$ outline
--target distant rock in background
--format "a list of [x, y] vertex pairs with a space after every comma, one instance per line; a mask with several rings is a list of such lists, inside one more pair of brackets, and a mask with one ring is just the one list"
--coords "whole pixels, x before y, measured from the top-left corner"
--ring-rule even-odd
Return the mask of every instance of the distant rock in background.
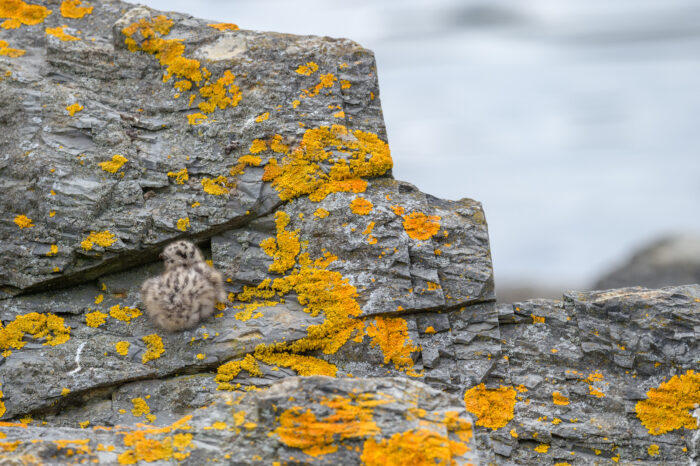
[[598, 290], [634, 286], [641, 286], [651, 288], [658, 288], [666, 286], [691, 284], [700, 283], [700, 235], [692, 234], [679, 234], [660, 239], [641, 249], [633, 255], [629, 261], [596, 281], [592, 288]]

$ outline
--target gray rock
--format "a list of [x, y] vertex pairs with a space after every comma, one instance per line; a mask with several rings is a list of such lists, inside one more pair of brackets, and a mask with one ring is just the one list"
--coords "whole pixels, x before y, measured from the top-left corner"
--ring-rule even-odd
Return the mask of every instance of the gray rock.
[[689, 234], [678, 234], [657, 240], [641, 248], [636, 252], [623, 264], [598, 279], [593, 286], [594, 289], [607, 289], [634, 286], [641, 286], [649, 288], [658, 288], [668, 286], [700, 283], [700, 236]]

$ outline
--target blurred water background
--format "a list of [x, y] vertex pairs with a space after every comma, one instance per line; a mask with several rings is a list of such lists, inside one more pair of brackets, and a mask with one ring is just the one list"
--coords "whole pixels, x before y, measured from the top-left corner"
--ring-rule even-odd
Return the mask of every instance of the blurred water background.
[[700, 233], [700, 1], [692, 0], [450, 0], [293, 0], [200, 1], [148, 0], [142, 3], [157, 9], [183, 12], [207, 19], [235, 23], [244, 29], [351, 38], [376, 53], [383, 109], [397, 178], [413, 183], [423, 191], [444, 198], [470, 197], [483, 203], [489, 225], [498, 299], [557, 296], [565, 289], [588, 289], [600, 275], [629, 257], [635, 249], [668, 233]]

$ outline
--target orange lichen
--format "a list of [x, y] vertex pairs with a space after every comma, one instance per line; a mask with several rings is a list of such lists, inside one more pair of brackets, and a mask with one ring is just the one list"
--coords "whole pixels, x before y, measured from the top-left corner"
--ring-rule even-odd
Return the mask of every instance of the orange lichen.
[[15, 58], [23, 56], [27, 52], [22, 49], [17, 49], [9, 47], [9, 43], [3, 40], [0, 40], [0, 56], [7, 56], [11, 58]]
[[260, 122], [268, 120], [270, 115], [269, 112], [266, 112], [256, 117], [255, 120], [256, 122], [260, 123]]
[[511, 387], [502, 386], [492, 389], [486, 388], [484, 382], [466, 391], [464, 397], [466, 409], [477, 416], [476, 426], [478, 425], [495, 430], [505, 426], [514, 416], [514, 408], [516, 400], [516, 391]]
[[102, 232], [98, 232], [92, 231], [81, 243], [81, 247], [87, 251], [92, 249], [95, 244], [101, 247], [106, 247], [110, 246], [117, 241], [117, 237], [108, 230]]
[[403, 227], [409, 237], [419, 240], [427, 240], [439, 232], [441, 216], [427, 216], [420, 212], [413, 212], [403, 216]]
[[221, 31], [231, 31], [238, 30], [240, 29], [238, 25], [231, 23], [218, 23], [214, 24], [208, 24], [208, 26], [218, 30]]
[[190, 226], [190, 221], [188, 217], [184, 217], [186, 218], [181, 218], [177, 220], [176, 228], [181, 231], [186, 231]]
[[367, 215], [373, 209], [373, 204], [369, 201], [361, 197], [352, 200], [350, 204], [350, 208], [353, 213], [357, 215]]
[[60, 9], [62, 16], [69, 18], [77, 19], [82, 18], [86, 15], [91, 14], [93, 10], [93, 7], [88, 7], [80, 6], [83, 2], [80, 0], [63, 0]]
[[684, 374], [674, 376], [669, 380], [660, 384], [658, 388], [651, 388], [647, 393], [647, 399], [638, 402], [635, 407], [638, 418], [651, 435], [660, 435], [678, 429], [684, 428], [693, 430], [698, 429], [698, 421], [690, 414], [700, 403], [700, 373], [689, 370]]
[[419, 350], [414, 346], [408, 335], [407, 323], [405, 319], [400, 317], [376, 317], [373, 323], [366, 328], [366, 333], [371, 339], [371, 346], [378, 346], [382, 351], [384, 355], [384, 363], [392, 362], [397, 370], [404, 371], [413, 367], [413, 360], [410, 354]]
[[[299, 146], [284, 156], [279, 165], [276, 159], [271, 159], [265, 169], [263, 181], [271, 181], [282, 200], [288, 200], [307, 194], [309, 199], [316, 202], [322, 200], [331, 192], [364, 192], [368, 183], [362, 178], [382, 175], [391, 168], [392, 162], [388, 145], [374, 134], [356, 130], [351, 132], [342, 124], [306, 130]], [[350, 159], [333, 159], [333, 151], [339, 151], [350, 155]], [[334, 162], [328, 171], [323, 170], [319, 164], [330, 160]]]
[[188, 123], [191, 125], [197, 125], [208, 119], [207, 115], [205, 115], [201, 113], [195, 113], [187, 115]]
[[99, 304], [103, 302], [104, 298], [104, 296], [103, 294], [99, 294], [95, 299], [94, 302], [95, 304]]
[[111, 307], [109, 312], [110, 316], [118, 320], [126, 322], [130, 322], [130, 320], [134, 319], [142, 315], [142, 312], [137, 308], [132, 308], [125, 306], [122, 308], [119, 304]]
[[144, 399], [140, 397], [131, 399], [133, 406], [131, 410], [132, 416], [139, 417], [150, 413], [150, 408]]
[[458, 455], [466, 450], [452, 452], [450, 448], [455, 446], [447, 437], [437, 432], [426, 429], [415, 429], [393, 435], [388, 439], [382, 439], [378, 441], [372, 438], [368, 439], [364, 444], [361, 459], [364, 465], [371, 466], [437, 465], [450, 466], [453, 454]]
[[28, 4], [21, 0], [4, 0], [0, 2], [0, 18], [8, 18], [1, 26], [6, 29], [12, 29], [25, 25], [34, 25], [42, 23], [47, 16], [51, 14], [51, 10], [39, 5]]
[[568, 398], [557, 391], [556, 391], [552, 393], [553, 403], [556, 405], [567, 405], [570, 403], [569, 398]]
[[298, 375], [305, 376], [321, 375], [335, 377], [337, 372], [337, 367], [334, 365], [316, 357], [300, 355], [286, 352], [273, 352], [270, 347], [261, 347], [255, 351], [255, 357], [267, 364], [278, 366], [287, 367], [297, 372]]
[[66, 109], [68, 112], [70, 116], [74, 116], [74, 114], [83, 110], [84, 108], [83, 106], [76, 102], [66, 107]]
[[301, 247], [299, 240], [299, 230], [291, 231], [287, 231], [286, 228], [289, 223], [289, 217], [284, 211], [278, 211], [275, 215], [275, 220], [277, 232], [276, 238], [271, 237], [264, 240], [259, 244], [267, 255], [273, 258], [273, 263], [269, 266], [268, 271], [276, 273], [284, 273], [295, 265], [296, 258], [300, 251]]
[[120, 341], [115, 344], [115, 348], [118, 354], [124, 356], [128, 355], [129, 350], [130, 346], [130, 342], [126, 341]]
[[257, 154], [263, 151], [267, 150], [267, 144], [264, 140], [258, 139], [254, 139], [250, 146], [249, 151], [253, 154]]
[[[4, 395], [2, 391], [0, 389], [0, 419], [5, 414], [6, 410], [6, 408], [2, 399]], [[2, 332], [2, 329], [0, 329], [0, 332]], [[0, 386], [2, 385], [1, 383]]]
[[314, 216], [318, 217], [319, 218], [324, 218], [328, 217], [329, 213], [329, 211], [325, 209], [321, 208], [319, 208], [314, 212]]
[[176, 172], [168, 172], [167, 175], [169, 177], [175, 177], [175, 183], [178, 184], [182, 185], [187, 181], [189, 180], [188, 172], [187, 168], [184, 168]]
[[205, 113], [212, 113], [216, 108], [223, 109], [230, 107], [236, 107], [242, 98], [240, 88], [234, 84], [236, 76], [227, 69], [223, 76], [214, 82], [201, 87], [199, 91], [200, 95], [207, 100], [198, 104], [198, 108]]
[[68, 34], [63, 30], [69, 26], [64, 25], [62, 26], [58, 26], [54, 28], [45, 28], [45, 34], [53, 36], [63, 41], [77, 41], [82, 39]]
[[24, 215], [19, 215], [14, 218], [14, 223], [21, 229], [34, 227], [35, 226], [32, 222], [32, 219], [29, 218]]
[[142, 363], [144, 364], [152, 360], [159, 358], [164, 352], [164, 348], [163, 344], [162, 339], [159, 335], [155, 334], [145, 336], [141, 338], [147, 345], [147, 350], [142, 357]]
[[424, 332], [427, 334], [433, 334], [437, 333], [434, 327], [430, 326], [426, 328]]
[[284, 411], [278, 419], [279, 425], [274, 431], [285, 445], [300, 449], [306, 454], [316, 457], [337, 451], [338, 445], [335, 439], [342, 440], [365, 437], [371, 435], [375, 435], [381, 432], [372, 418], [372, 408], [378, 403], [383, 403], [389, 401], [373, 399], [373, 397], [358, 397], [348, 398], [336, 396], [330, 399], [324, 399], [320, 404], [332, 409], [332, 413], [320, 419], [308, 408], [305, 412], [301, 406], [296, 406]]
[[49, 345], [54, 346], [62, 344], [69, 340], [71, 328], [64, 325], [64, 319], [53, 314], [44, 314], [34, 312], [23, 315], [16, 316], [14, 320], [3, 327], [0, 322], [0, 349], [7, 350], [11, 348], [20, 349], [25, 346], [26, 342], [22, 340], [25, 335], [30, 335], [36, 339], [43, 338], [47, 339], [44, 345]]
[[405, 208], [399, 205], [392, 205], [391, 208], [394, 213], [399, 216], [403, 216], [405, 213]]
[[331, 88], [338, 79], [331, 73], [326, 74], [320, 75], [319, 82], [312, 88], [307, 89], [303, 89], [299, 97], [302, 98], [307, 98], [314, 97], [319, 94], [322, 89], [327, 88]]
[[102, 162], [98, 164], [101, 168], [103, 170], [110, 173], [116, 173], [128, 160], [123, 156], [119, 154], [115, 154], [110, 161]]
[[597, 389], [592, 385], [589, 385], [589, 394], [597, 397], [600, 398], [604, 397], [605, 395], [603, 392]]
[[229, 193], [230, 184], [228, 180], [225, 176], [221, 175], [214, 179], [211, 179], [206, 177], [201, 180], [201, 184], [204, 190], [207, 194], [221, 196]]
[[543, 316], [537, 316], [533, 314], [531, 314], [531, 318], [533, 319], [533, 324], [545, 323], [545, 317]]
[[160, 460], [167, 460], [174, 458], [178, 460], [182, 460], [188, 456], [189, 452], [184, 451], [191, 446], [192, 434], [176, 434], [172, 436], [167, 436], [160, 440], [145, 437], [148, 435], [157, 435], [191, 428], [187, 423], [192, 417], [191, 415], [183, 418], [169, 426], [158, 428], [147, 428], [142, 430], [126, 431], [119, 432], [123, 437], [124, 446], [133, 447], [119, 455], [117, 459], [121, 465], [135, 464], [140, 461], [152, 462]]
[[90, 327], [96, 328], [104, 324], [106, 320], [107, 314], [99, 311], [95, 311], [90, 313], [86, 314], [86, 325]]
[[231, 361], [220, 366], [217, 370], [217, 374], [215, 380], [218, 384], [217, 390], [232, 390], [236, 388], [228, 382], [232, 380], [243, 370], [247, 371], [252, 376], [262, 377], [262, 373], [256, 360], [252, 355], [247, 354], [243, 360]]
[[550, 446], [546, 444], [541, 444], [534, 448], [534, 451], [540, 453], [547, 453], [549, 449]]
[[318, 65], [314, 62], [307, 62], [306, 65], [301, 65], [295, 70], [296, 72], [297, 73], [302, 75], [309, 76], [318, 70]]

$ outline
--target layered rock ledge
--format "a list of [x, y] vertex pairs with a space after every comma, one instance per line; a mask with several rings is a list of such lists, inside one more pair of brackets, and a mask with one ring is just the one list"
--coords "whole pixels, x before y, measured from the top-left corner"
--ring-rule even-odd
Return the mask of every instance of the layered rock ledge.
[[[442, 201], [391, 177], [392, 160], [383, 123], [374, 54], [349, 40], [246, 31], [234, 26], [112, 1], [101, 2], [0, 0], [0, 117], [0, 263], [0, 460], [25, 464], [173, 462], [252, 464], [526, 464], [544, 461], [559, 464], [691, 464], [700, 454], [697, 422], [700, 399], [700, 285], [653, 290], [635, 289], [566, 294], [563, 300], [496, 305], [487, 226], [482, 206], [474, 200]], [[157, 256], [163, 246], [180, 237], [196, 241], [227, 278], [228, 300], [214, 317], [195, 329], [173, 334], [160, 333], [143, 314], [138, 290], [144, 279], [161, 271]]]

